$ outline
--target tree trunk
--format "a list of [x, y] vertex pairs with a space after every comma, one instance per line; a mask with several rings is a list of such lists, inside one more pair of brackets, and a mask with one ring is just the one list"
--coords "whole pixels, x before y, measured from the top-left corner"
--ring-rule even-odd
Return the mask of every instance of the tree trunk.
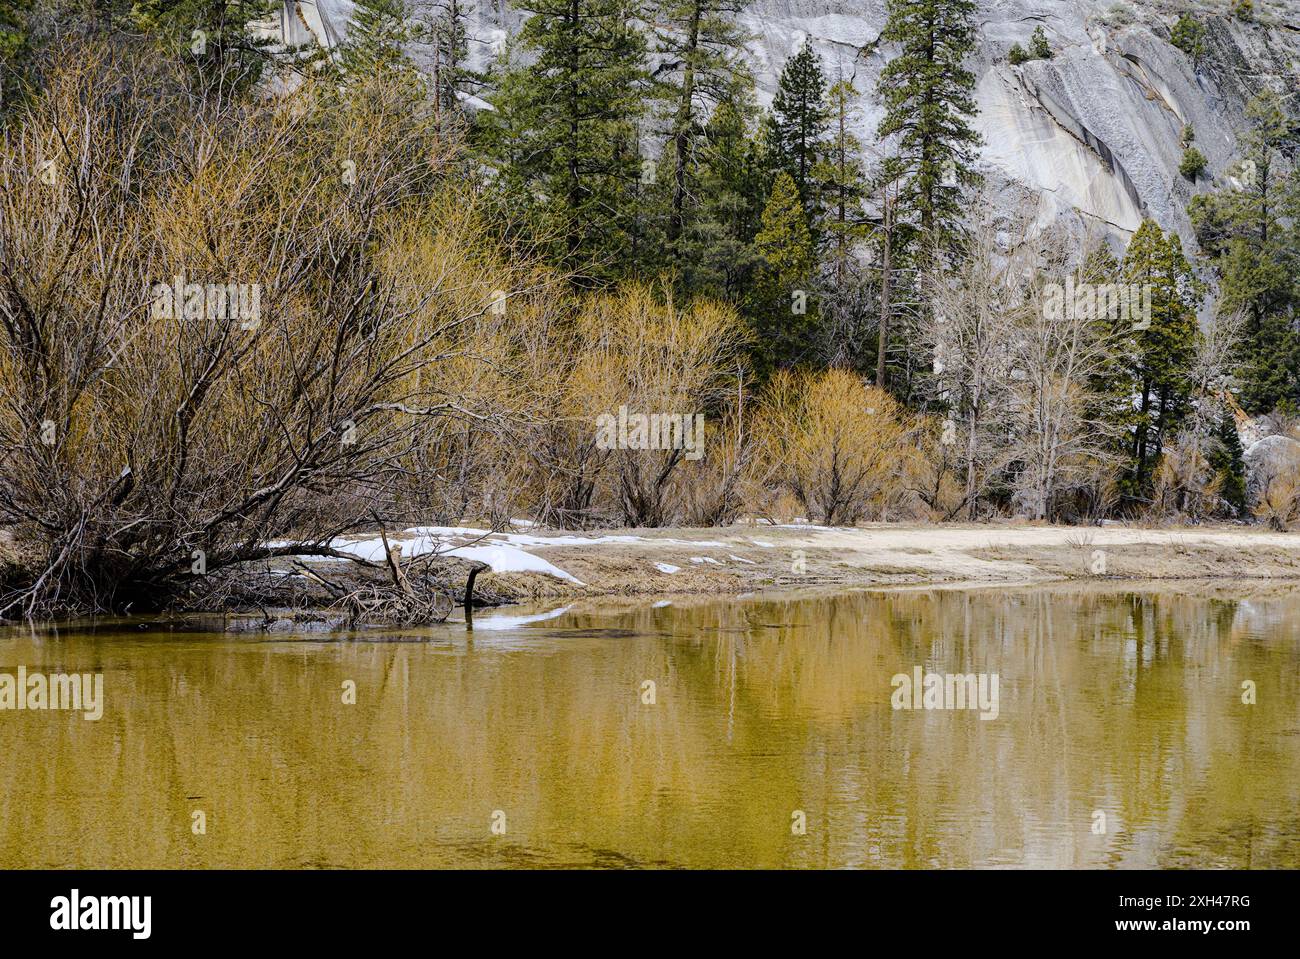
[[882, 254], [882, 272], [881, 309], [878, 330], [876, 373], [875, 385], [880, 389], [885, 389], [886, 352], [891, 305], [892, 279], [892, 214], [889, 201], [886, 196], [884, 207], [884, 242]]
[[[581, 54], [576, 37], [581, 24], [579, 0], [571, 0], [566, 15], [567, 24], [573, 32], [570, 37], [569, 62], [570, 77], [569, 86], [569, 113], [568, 122], [570, 133], [568, 164], [569, 183], [568, 198], [570, 211], [578, 210], [581, 198], [581, 184], [578, 153], [580, 140], [579, 132], [580, 118], [579, 93], [577, 79], [579, 72]], [[573, 267], [579, 248], [579, 231], [569, 226], [567, 244], [570, 260], [569, 266]]]
[[693, 93], [695, 81], [695, 70], [694, 59], [698, 44], [701, 11], [698, 0], [692, 7], [684, 54], [685, 65], [681, 98], [674, 124], [674, 145], [675, 151], [672, 207], [668, 232], [669, 241], [674, 244], [674, 254], [678, 255], [676, 244], [684, 229], [684, 214], [686, 171], [690, 134], [693, 123]]
[[969, 522], [975, 519], [976, 480], [975, 464], [977, 441], [978, 417], [978, 397], [973, 398], [969, 421], [969, 432], [967, 446], [966, 492], [966, 518]]

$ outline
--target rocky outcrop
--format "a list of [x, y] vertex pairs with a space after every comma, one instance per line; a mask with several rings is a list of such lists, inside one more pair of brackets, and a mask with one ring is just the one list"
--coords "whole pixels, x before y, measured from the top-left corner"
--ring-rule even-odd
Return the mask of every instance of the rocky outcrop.
[[[1232, 18], [1224, 0], [1209, 0], [1199, 5], [1207, 31], [1205, 56], [1195, 70], [1188, 56], [1169, 43], [1169, 27], [1186, 4], [1148, 0], [982, 0], [978, 8], [979, 44], [969, 64], [976, 74], [983, 170], [1002, 196], [1023, 196], [1022, 191], [1001, 188], [1004, 183], [1023, 184], [1035, 199], [1040, 224], [1063, 218], [1100, 228], [1122, 243], [1146, 215], [1193, 242], [1185, 207], [1193, 193], [1212, 182], [1189, 183], [1179, 172], [1184, 126], [1191, 124], [1211, 175], [1220, 175], [1235, 157], [1247, 99], [1264, 84], [1295, 90], [1300, 84], [1300, 0], [1257, 2], [1254, 23]], [[885, 21], [885, 0], [754, 0], [740, 17], [750, 35], [749, 62], [757, 80], [760, 102], [768, 105], [785, 59], [808, 37], [821, 55], [831, 78], [852, 78], [863, 94], [857, 132], [864, 143], [875, 145], [874, 132], [883, 112], [875, 93], [879, 72], [893, 52], [879, 37]], [[523, 20], [507, 0], [481, 0], [469, 8], [471, 66], [485, 66]], [[1053, 58], [1012, 66], [1005, 57], [1013, 42], [1024, 45], [1041, 25], [1054, 52]], [[327, 34], [342, 35], [352, 8], [351, 0], [315, 0], [312, 9]], [[434, 0], [414, 0], [416, 8], [433, 6]], [[285, 0], [302, 11], [307, 0]]]
[[1250, 445], [1242, 455], [1246, 469], [1247, 492], [1252, 502], [1256, 500], [1278, 476], [1294, 476], [1300, 473], [1300, 441], [1286, 435], [1269, 435]]
[[[1091, 0], [984, 0], [979, 7], [979, 46], [969, 65], [977, 76], [978, 127], [984, 138], [982, 158], [989, 179], [1007, 178], [1036, 193], [1040, 223], [1063, 217], [1100, 226], [1122, 242], [1147, 215], [1193, 244], [1185, 207], [1196, 189], [1208, 189], [1210, 180], [1193, 186], [1179, 173], [1184, 125], [1191, 125], [1212, 174], [1220, 174], [1236, 156], [1238, 131], [1243, 128], [1245, 103], [1263, 84], [1295, 87], [1300, 70], [1300, 31], [1286, 29], [1287, 20], [1300, 25], [1299, 0], [1273, 5], [1251, 24], [1226, 16], [1228, 4], [1208, 4], [1206, 53], [1196, 70], [1186, 54], [1169, 44], [1169, 28], [1183, 4], [1095, 2]], [[883, 110], [874, 95], [879, 72], [893, 51], [878, 39], [885, 20], [885, 0], [759, 0], [748, 8], [744, 21], [757, 38], [750, 50], [762, 97], [769, 100], [785, 57], [808, 35], [834, 75], [851, 76], [864, 95], [859, 134], [870, 144]], [[1054, 57], [1013, 66], [1005, 58], [1013, 42], [1027, 47], [1031, 33], [1042, 26]]]

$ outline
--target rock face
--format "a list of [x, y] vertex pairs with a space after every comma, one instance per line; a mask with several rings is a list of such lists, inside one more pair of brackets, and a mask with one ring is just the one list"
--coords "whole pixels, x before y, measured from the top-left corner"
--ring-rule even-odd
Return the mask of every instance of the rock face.
[[[987, 178], [1002, 197], [1025, 196], [1012, 185], [1027, 186], [1042, 224], [1062, 217], [1103, 231], [1122, 244], [1146, 215], [1180, 234], [1188, 247], [1192, 238], [1185, 206], [1195, 191], [1210, 188], [1208, 177], [1193, 185], [1179, 174], [1183, 127], [1192, 124], [1210, 176], [1220, 176], [1235, 156], [1247, 99], [1264, 84], [1300, 93], [1300, 0], [1256, 0], [1252, 23], [1230, 17], [1228, 0], [1205, 0], [1195, 5], [1207, 29], [1205, 56], [1195, 70], [1188, 56], [1169, 44], [1169, 27], [1188, 4], [1150, 0], [980, 0], [978, 14], [979, 42], [968, 64], [977, 77], [978, 127], [984, 138], [982, 161]], [[751, 37], [749, 59], [762, 105], [769, 105], [783, 62], [809, 37], [822, 58], [829, 78], [852, 78], [861, 94], [858, 135], [873, 150], [882, 109], [875, 92], [880, 71], [894, 51], [878, 40], [885, 21], [885, 0], [754, 0], [740, 17]], [[518, 28], [523, 16], [505, 0], [470, 0], [471, 66], [484, 66]], [[1013, 42], [1027, 48], [1031, 33], [1041, 25], [1055, 55], [1012, 66], [1005, 57]], [[352, 0], [317, 0], [311, 11], [333, 35], [344, 34]], [[414, 0], [417, 12], [432, 13], [436, 0]]]
[[1276, 477], [1300, 473], [1300, 441], [1284, 435], [1270, 435], [1252, 444], [1242, 455], [1246, 470], [1247, 494], [1254, 502]]

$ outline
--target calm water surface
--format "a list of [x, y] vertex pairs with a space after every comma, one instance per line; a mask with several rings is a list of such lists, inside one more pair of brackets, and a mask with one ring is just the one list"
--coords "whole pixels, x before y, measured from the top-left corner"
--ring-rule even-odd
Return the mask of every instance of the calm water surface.
[[[754, 598], [564, 613], [513, 627], [480, 615], [472, 635], [461, 624], [376, 638], [179, 632], [133, 624], [0, 633], [0, 670], [103, 670], [106, 706], [98, 723], [68, 713], [0, 712], [0, 867], [1081, 867], [1300, 867], [1300, 593], [1241, 600], [1136, 589], [1105, 593], [1061, 587], [1020, 591], [862, 593], [785, 601]], [[1000, 716], [987, 722], [971, 711], [894, 711], [890, 677], [917, 667], [938, 672], [999, 674]], [[1244, 680], [1256, 683], [1258, 703], [1241, 704]], [[793, 811], [806, 814], [807, 835], [792, 835]], [[195, 809], [207, 815], [206, 836], [190, 829]], [[356, 682], [356, 705], [340, 701], [348, 680]], [[655, 683], [655, 704], [641, 702], [646, 680]], [[505, 835], [490, 832], [496, 811], [504, 814]], [[1095, 811], [1106, 813], [1106, 833], [1094, 834]]]

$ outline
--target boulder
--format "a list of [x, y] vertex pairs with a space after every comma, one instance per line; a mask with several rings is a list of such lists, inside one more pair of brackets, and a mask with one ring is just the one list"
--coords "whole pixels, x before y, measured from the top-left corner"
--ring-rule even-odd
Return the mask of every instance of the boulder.
[[1248, 447], [1243, 456], [1246, 471], [1247, 493], [1252, 502], [1256, 500], [1261, 492], [1266, 489], [1273, 478], [1281, 474], [1300, 471], [1300, 441], [1288, 436], [1275, 434], [1262, 438]]

